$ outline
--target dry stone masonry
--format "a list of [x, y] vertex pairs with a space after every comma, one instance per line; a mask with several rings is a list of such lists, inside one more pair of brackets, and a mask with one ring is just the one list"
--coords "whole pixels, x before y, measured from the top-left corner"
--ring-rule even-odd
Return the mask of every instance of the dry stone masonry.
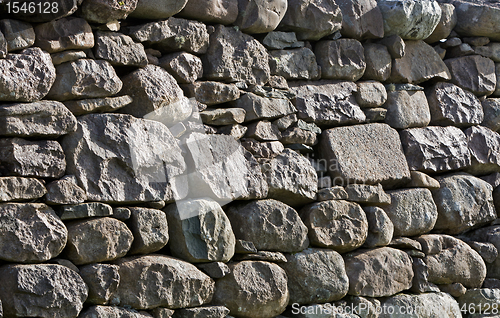
[[27, 317], [58, 318], [284, 318], [288, 317], [369, 318], [461, 318], [500, 317], [500, 154], [500, 2], [492, 0], [45, 0], [37, 2], [0, 0], [0, 318]]

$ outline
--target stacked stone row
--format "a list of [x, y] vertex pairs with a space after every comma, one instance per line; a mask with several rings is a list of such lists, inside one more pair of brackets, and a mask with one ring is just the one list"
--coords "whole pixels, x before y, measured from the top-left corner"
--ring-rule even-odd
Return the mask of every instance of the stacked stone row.
[[500, 303], [500, 229], [496, 209], [500, 209], [500, 34], [500, 5], [484, 1], [439, 3], [432, 0], [202, 0], [82, 0], [55, 0], [57, 13], [9, 13], [0, 20], [0, 283], [1, 317], [311, 317], [334, 306], [366, 310], [323, 317], [396, 317], [380, 307], [423, 307], [425, 312], [414, 317], [481, 317], [487, 307], [492, 315]]

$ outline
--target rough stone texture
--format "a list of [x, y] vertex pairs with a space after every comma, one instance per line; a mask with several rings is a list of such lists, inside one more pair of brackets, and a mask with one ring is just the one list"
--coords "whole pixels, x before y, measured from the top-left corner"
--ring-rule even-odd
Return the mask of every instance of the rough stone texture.
[[[395, 313], [404, 308], [407, 317], [416, 317], [429, 318], [433, 317], [452, 318], [458, 318], [462, 317], [462, 313], [461, 308], [455, 299], [447, 293], [442, 292], [438, 293], [426, 293], [418, 295], [403, 294], [392, 296], [382, 303], [387, 308], [394, 308]], [[388, 310], [380, 315], [379, 318], [389, 318], [396, 317], [397, 314], [390, 314]]]
[[419, 170], [425, 172], [441, 172], [459, 169], [470, 166], [471, 162], [470, 154], [467, 145], [466, 135], [458, 128], [451, 126], [446, 127], [431, 126], [423, 128], [414, 128], [401, 131], [401, 139], [410, 170]]
[[277, 127], [268, 121], [259, 121], [252, 123], [247, 126], [248, 129], [244, 137], [255, 139], [259, 141], [276, 141], [281, 139], [281, 133]]
[[483, 109], [479, 100], [474, 94], [451, 83], [440, 82], [427, 89], [426, 94], [429, 104], [431, 115], [431, 124], [444, 126], [449, 125], [454, 125], [460, 127], [465, 127], [480, 124], [483, 120], [484, 116]]
[[270, 51], [270, 58], [269, 62], [270, 66], [271, 74], [281, 76], [288, 80], [300, 80], [319, 79], [321, 74], [317, 63], [315, 54], [308, 48], [298, 48], [300, 49], [284, 50], [276, 50]]
[[148, 64], [146, 53], [142, 44], [134, 42], [131, 37], [117, 32], [101, 32], [96, 32], [96, 37], [95, 58], [102, 59], [107, 61], [114, 66], [133, 66], [142, 67]]
[[219, 25], [216, 28], [215, 32], [210, 35], [210, 44], [206, 55], [203, 56], [204, 75], [207, 79], [214, 80], [220, 80], [232, 82], [243, 81], [249, 84], [264, 85], [269, 79], [270, 75], [270, 71], [268, 59], [268, 54], [264, 46], [252, 37], [232, 28]]
[[289, 291], [287, 283], [287, 276], [284, 270], [275, 264], [259, 261], [243, 261], [238, 263], [234, 263], [230, 265], [231, 273], [223, 278], [217, 280], [213, 303], [227, 307], [232, 315], [240, 317], [256, 317], [269, 318], [277, 316], [285, 310], [289, 300]]
[[172, 135], [164, 125], [158, 122], [134, 118], [128, 115], [109, 114], [90, 114], [79, 117], [78, 130], [64, 137], [62, 143], [67, 154], [68, 165], [67, 173], [75, 175], [78, 180], [78, 184], [85, 190], [90, 201], [119, 202], [133, 202], [167, 200], [173, 197], [171, 178], [182, 173], [186, 167], [181, 151]]
[[395, 190], [388, 192], [391, 198], [391, 205], [382, 207], [394, 225], [394, 236], [413, 236], [428, 232], [433, 229], [438, 217], [438, 211], [432, 197], [431, 191], [427, 189], [422, 188], [420, 189], [409, 189]]
[[64, 105], [76, 116], [82, 115], [95, 112], [113, 112], [129, 104], [133, 101], [131, 97], [127, 95], [123, 95], [125, 96], [89, 99], [70, 101], [64, 102]]
[[37, 48], [24, 49], [20, 54], [8, 54], [5, 59], [0, 59], [0, 101], [8, 101], [31, 102], [39, 100], [45, 97], [56, 80], [56, 71], [51, 60], [50, 55]]
[[269, 187], [268, 198], [279, 200], [291, 206], [299, 206], [303, 204], [311, 202], [315, 198], [317, 190], [317, 174], [309, 161], [305, 157], [298, 154], [294, 150], [285, 149], [281, 154], [270, 160], [264, 168], [263, 172]]
[[79, 317], [82, 318], [96, 318], [94, 317], [103, 318], [113, 318], [117, 317], [124, 318], [150, 318], [155, 317], [145, 312], [139, 312], [133, 309], [117, 307], [113, 306], [92, 306], [83, 312]]
[[95, 217], [110, 216], [113, 214], [113, 210], [111, 206], [102, 203], [96, 202], [92, 202], [90, 203], [86, 203], [71, 205], [65, 205], [59, 208], [59, 212], [60, 218], [65, 221], [68, 220], [81, 219]]
[[306, 248], [309, 244], [306, 227], [295, 210], [291, 207], [279, 201], [272, 199], [268, 199], [236, 204], [227, 209], [227, 213], [235, 234], [236, 238], [252, 242], [258, 250], [287, 252], [291, 253], [298, 252]]
[[207, 306], [205, 307], [189, 308], [177, 310], [172, 317], [175, 318], [199, 318], [203, 317], [210, 318], [221, 318], [225, 317], [229, 314], [230, 310], [223, 306]]
[[334, 2], [339, 5], [342, 12], [342, 25], [341, 34], [345, 37], [360, 40], [378, 38], [384, 37], [384, 28], [382, 14], [375, 0], [360, 0], [352, 1], [343, 0]]
[[407, 40], [423, 40], [430, 36], [440, 21], [441, 15], [441, 9], [437, 1], [431, 0], [418, 1], [416, 0], [403, 1], [399, 0], [384, 0], [376, 2], [383, 15], [385, 36], [398, 35]]
[[451, 75], [451, 82], [466, 90], [470, 91], [476, 95], [490, 95], [495, 91], [496, 83], [495, 65], [493, 61], [487, 58], [477, 55], [471, 55], [469, 56], [459, 57], [445, 60], [445, 63], [449, 70]]
[[424, 262], [428, 265], [429, 273], [428, 281], [437, 284], [443, 284], [460, 283], [469, 288], [479, 288], [482, 284], [486, 276], [486, 266], [481, 256], [464, 242], [451, 236], [445, 235], [430, 234], [419, 237], [429, 241], [439, 241], [431, 245], [438, 245], [442, 246], [440, 251], [432, 255], [428, 255], [424, 258]]
[[205, 104], [209, 106], [220, 104], [237, 100], [240, 96], [240, 92], [238, 88], [235, 84], [226, 84], [213, 81], [199, 81], [193, 83], [189, 85], [184, 85], [185, 90], [188, 97], [193, 97], [199, 102]]
[[379, 43], [385, 45], [387, 48], [390, 54], [393, 59], [397, 59], [401, 58], [405, 55], [405, 51], [406, 45], [404, 40], [398, 35], [391, 35], [393, 36], [389, 36], [385, 37], [379, 41]]
[[74, 271], [64, 266], [51, 264], [21, 265], [17, 264], [15, 265], [8, 265], [0, 268], [0, 274], [3, 278], [3, 282], [0, 286], [0, 296], [2, 300], [3, 310], [6, 317], [76, 318], [83, 307], [83, 303], [87, 297], [88, 289], [81, 277]]
[[71, 260], [74, 264], [79, 265], [113, 260], [124, 256], [129, 251], [134, 238], [131, 232], [124, 223], [114, 218], [105, 217], [103, 218], [94, 218], [86, 220], [74, 221], [68, 224], [68, 240], [65, 251], [67, 258]]
[[481, 1], [476, 2], [468, 1], [458, 1], [454, 3], [457, 16], [457, 24], [455, 28], [456, 32], [462, 35], [469, 36], [488, 36], [494, 41], [500, 41], [500, 18], [499, 20], [500, 7], [496, 2]]
[[411, 181], [405, 186], [412, 188], [427, 188], [432, 190], [439, 189], [440, 185], [438, 181], [424, 173], [417, 171], [411, 171]]
[[484, 119], [481, 125], [486, 127], [494, 131], [500, 130], [500, 98], [486, 98], [482, 103], [484, 114]]
[[86, 301], [87, 303], [99, 305], [103, 305], [115, 300], [114, 295], [118, 287], [120, 280], [119, 271], [119, 266], [108, 264], [90, 264], [79, 267], [79, 274], [85, 282], [89, 288], [88, 297]]
[[394, 230], [394, 226], [391, 220], [384, 210], [378, 207], [372, 206], [364, 207], [363, 209], [366, 215], [368, 223], [368, 234], [364, 246], [369, 247], [383, 246], [388, 245], [391, 241], [393, 237]]
[[409, 83], [418, 84], [432, 79], [445, 80], [450, 80], [452, 76], [449, 71], [453, 72], [452, 69], [448, 70], [449, 64], [444, 62], [431, 46], [422, 41], [405, 41], [405, 52], [402, 58], [393, 60], [391, 77], [388, 79], [392, 82], [397, 83]]
[[171, 253], [175, 256], [190, 262], [211, 262], [215, 261], [226, 262], [230, 260], [234, 254], [236, 241], [230, 221], [218, 203], [214, 201], [203, 199], [178, 201], [174, 204], [169, 205], [165, 210], [169, 225], [170, 245]]
[[35, 13], [29, 13], [28, 9], [26, 12], [20, 11], [15, 15], [16, 19], [19, 19], [33, 23], [46, 22], [70, 15], [76, 11], [79, 4], [77, 0], [55, 0], [56, 5], [58, 10], [55, 12], [51, 12], [40, 14], [35, 9]]
[[282, 143], [278, 141], [264, 142], [259, 142], [252, 139], [245, 139], [241, 142], [243, 147], [251, 153], [256, 158], [273, 158], [280, 154], [284, 149], [284, 147]]
[[211, 262], [209, 263], [205, 263], [197, 264], [197, 267], [212, 278], [216, 279], [221, 278], [225, 276], [230, 273], [230, 269], [229, 268], [225, 263], [221, 262]]
[[288, 4], [288, 0], [274, 0], [270, 1], [266, 0], [238, 0], [238, 6], [239, 14], [234, 24], [239, 27], [241, 31], [248, 34], [261, 33], [267, 33], [273, 31], [278, 25], [283, 18], [287, 10]]
[[[497, 225], [493, 226], [490, 226], [475, 230], [471, 232], [467, 233], [468, 238], [478, 241], [482, 242], [491, 243], [498, 249], [500, 246], [499, 233], [500, 227]], [[500, 258], [497, 257], [494, 262], [490, 263], [486, 263], [487, 269], [487, 277], [495, 279], [500, 279], [500, 273], [498, 269], [498, 265], [500, 261]], [[486, 280], [485, 282], [485, 288], [486, 286]]]
[[135, 10], [129, 16], [136, 18], [153, 20], [160, 19], [165, 19], [170, 17], [180, 12], [184, 7], [189, 0], [142, 0], [137, 2], [137, 6]]
[[382, 205], [386, 205], [391, 203], [391, 199], [380, 184], [375, 185], [355, 184], [348, 184], [345, 188], [347, 195], [347, 200], [356, 202], [361, 203], [369, 203]]
[[329, 172], [335, 183], [354, 183], [375, 184], [380, 183], [385, 186], [394, 186], [409, 179], [410, 175], [397, 132], [385, 124], [369, 124], [362, 125], [329, 129], [324, 131], [320, 142], [322, 155], [321, 158], [326, 159], [330, 168]]
[[[200, 22], [175, 18], [173, 17], [163, 21], [153, 22], [142, 25], [131, 27], [129, 34], [135, 41], [144, 43], [162, 52], [169, 52], [184, 51], [195, 54], [203, 54], [207, 52], [209, 41], [209, 36], [206, 25]], [[173, 0], [162, 0], [170, 2]], [[185, 0], [179, 1], [184, 2]]]
[[345, 270], [344, 261], [340, 254], [334, 251], [327, 249], [309, 248], [301, 252], [287, 255], [287, 262], [279, 264], [285, 271], [288, 277], [288, 285], [290, 296], [290, 303], [306, 304], [323, 303], [331, 302], [343, 298], [347, 293], [349, 285], [348, 278]]
[[56, 70], [57, 76], [53, 86], [47, 96], [47, 98], [63, 101], [74, 99], [94, 98], [111, 96], [119, 92], [122, 87], [122, 82], [109, 62], [100, 60], [97, 61], [89, 59], [81, 59], [76, 61], [64, 63], [56, 66]]
[[457, 23], [457, 15], [455, 11], [455, 7], [450, 3], [439, 3], [441, 10], [441, 17], [436, 27], [430, 36], [425, 39], [425, 42], [430, 43], [438, 42], [439, 40], [447, 38], [456, 25]]
[[163, 56], [159, 61], [161, 67], [165, 69], [181, 84], [194, 83], [197, 79], [202, 77], [203, 73], [203, 69], [202, 60], [198, 57], [192, 54], [185, 52], [179, 52], [177, 53], [173, 53]]
[[114, 21], [124, 19], [133, 11], [135, 10], [139, 1], [137, 0], [123, 0], [121, 3], [109, 0], [84, 0], [77, 3], [81, 4], [80, 9], [80, 16], [90, 22], [104, 24]]
[[321, 68], [321, 77], [325, 79], [332, 79], [356, 81], [362, 77], [365, 71], [366, 65], [363, 46], [359, 41], [352, 39], [338, 39], [340, 40], [328, 41], [321, 41], [316, 44], [315, 48], [315, 52], [318, 63]]
[[375, 108], [381, 106], [386, 102], [387, 98], [387, 93], [384, 85], [378, 82], [374, 81], [362, 81], [356, 83], [358, 88], [357, 90], [352, 93], [356, 96], [356, 100], [360, 107], [366, 107]]
[[79, 59], [86, 58], [87, 54], [83, 51], [77, 50], [70, 50], [68, 51], [64, 51], [56, 53], [51, 54], [52, 64], [57, 65], [67, 62], [75, 61]]
[[62, 177], [66, 168], [65, 156], [63, 150], [58, 142], [50, 140], [34, 141], [30, 141], [19, 138], [2, 138], [0, 141], [0, 176], [13, 176], [57, 178]]
[[467, 242], [475, 251], [479, 253], [486, 263], [490, 264], [494, 262], [498, 256], [498, 251], [493, 243], [483, 242], [469, 241], [471, 242]]
[[464, 295], [460, 296], [457, 300], [460, 306], [464, 306], [465, 311], [464, 309], [463, 313], [468, 313], [469, 316], [476, 317], [478, 313], [486, 313], [483, 315], [479, 315], [479, 317], [493, 317], [496, 315], [490, 315], [489, 311], [488, 311], [483, 308], [497, 308], [500, 304], [500, 293], [498, 289], [494, 288], [478, 288], [476, 289], [469, 289]]
[[388, 92], [387, 97], [388, 95], [387, 101], [384, 106], [387, 108], [387, 113], [385, 118], [385, 122], [394, 128], [403, 129], [414, 127], [423, 127], [428, 125], [431, 120], [431, 115], [426, 97], [423, 91], [418, 91], [399, 90]]
[[[0, 22], [0, 31], [2, 32], [7, 43], [7, 50], [11, 52], [27, 48], [33, 45], [35, 41], [35, 33], [33, 28], [31, 24], [29, 23], [13, 19], [2, 19]], [[11, 10], [14, 11], [14, 9]]]
[[94, 46], [94, 36], [91, 27], [85, 20], [80, 18], [68, 17], [37, 25], [35, 28], [36, 36], [36, 40], [35, 45], [50, 53], [53, 53], [68, 50], [79, 50], [91, 48]]
[[296, 33], [299, 40], [318, 40], [323, 37], [333, 33], [341, 29], [342, 15], [340, 8], [334, 1], [326, 0], [288, 0], [288, 9], [278, 28], [283, 31], [292, 31]]
[[87, 198], [85, 191], [76, 184], [76, 180], [71, 180], [74, 178], [65, 178], [53, 181], [47, 185], [47, 194], [44, 201], [48, 204], [74, 204], [83, 203]]
[[219, 109], [207, 110], [199, 113], [201, 119], [204, 124], [216, 126], [237, 124], [242, 123], [245, 119], [246, 111], [241, 108], [224, 108], [226, 109], [217, 108]]
[[127, 222], [127, 224], [134, 237], [130, 251], [131, 254], [145, 254], [152, 253], [159, 250], [165, 246], [169, 239], [167, 220], [165, 213], [159, 210], [146, 208], [138, 208], [130, 207], [131, 216]]
[[60, 136], [76, 130], [76, 119], [61, 102], [54, 101], [38, 101], [40, 102], [0, 105], [0, 135], [4, 136], [23, 137], [37, 137], [56, 138]]
[[47, 191], [43, 183], [38, 180], [34, 178], [12, 177], [0, 177], [0, 202], [15, 201], [27, 201], [36, 199], [40, 198], [45, 195]]
[[208, 0], [201, 2], [197, 0], [188, 0], [183, 10], [178, 15], [183, 17], [197, 20], [210, 23], [231, 24], [235, 21], [238, 15], [238, 0]]
[[386, 46], [381, 44], [373, 43], [366, 43], [363, 45], [366, 68], [362, 78], [369, 80], [386, 81], [390, 77], [391, 73], [392, 63], [391, 56]]
[[341, 200], [331, 200], [314, 203], [303, 208], [300, 213], [305, 224], [309, 230], [308, 234], [312, 245], [330, 248], [342, 253], [354, 250], [359, 247], [365, 242], [368, 232], [368, 223], [364, 211], [358, 204]]
[[484, 175], [490, 173], [495, 172], [500, 170], [500, 135], [486, 127], [478, 126], [474, 126], [467, 129], [465, 133], [467, 137], [468, 147], [471, 154], [472, 164], [468, 171], [476, 175]]
[[2, 59], [6, 57], [8, 52], [7, 47], [7, 43], [5, 38], [3, 34], [0, 30], [0, 58], [2, 58]]
[[158, 255], [145, 255], [147, 256], [127, 257], [121, 259], [115, 262], [119, 267], [120, 283], [116, 295], [119, 300], [121, 306], [129, 306], [136, 309], [151, 309], [157, 307], [164, 307], [172, 309], [200, 306], [211, 301], [214, 291], [214, 283], [211, 278], [199, 270], [193, 265], [186, 262], [168, 256]]
[[288, 99], [280, 98], [267, 98], [249, 92], [244, 94], [231, 105], [246, 110], [245, 121], [268, 119], [273, 119], [291, 114], [297, 111]]
[[436, 178], [441, 185], [440, 189], [432, 191], [434, 199], [438, 208], [438, 218], [434, 228], [448, 234], [457, 234], [485, 224], [497, 218], [497, 215], [493, 204], [492, 187], [489, 183], [466, 173], [458, 173], [450, 175]]
[[46, 261], [60, 254], [66, 243], [68, 233], [64, 225], [51, 208], [44, 204], [38, 203], [0, 203], [0, 216], [0, 259], [12, 262], [26, 263]]
[[357, 296], [378, 297], [390, 296], [402, 291], [408, 289], [412, 286], [413, 275], [411, 258], [405, 252], [389, 247], [383, 247], [370, 250], [361, 250], [344, 255], [347, 275], [349, 279], [349, 294]]
[[291, 90], [296, 94], [294, 104], [298, 111], [297, 117], [308, 122], [313, 122], [320, 126], [331, 126], [360, 123], [365, 121], [366, 117], [359, 107], [352, 93], [358, 89], [354, 83], [345, 81], [340, 82], [332, 81], [320, 81], [316, 82], [296, 82], [290, 83]]

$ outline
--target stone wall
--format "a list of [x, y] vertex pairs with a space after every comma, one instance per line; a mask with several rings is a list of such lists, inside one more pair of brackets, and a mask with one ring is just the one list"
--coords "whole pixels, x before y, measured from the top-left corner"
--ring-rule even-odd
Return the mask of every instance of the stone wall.
[[[135, 317], [366, 317], [488, 317], [498, 313], [500, 301], [500, 227], [496, 210], [500, 208], [500, 38], [500, 4], [481, 0], [441, 3], [431, 0], [56, 0], [35, 4], [3, 1], [0, 23], [0, 295], [3, 317]], [[355, 312], [333, 314], [333, 308]]]

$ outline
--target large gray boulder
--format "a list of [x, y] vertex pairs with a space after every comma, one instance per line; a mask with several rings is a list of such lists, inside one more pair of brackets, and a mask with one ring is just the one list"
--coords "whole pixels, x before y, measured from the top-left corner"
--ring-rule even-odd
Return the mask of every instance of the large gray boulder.
[[64, 224], [50, 207], [44, 204], [38, 203], [2, 203], [0, 206], [0, 259], [7, 261], [22, 263], [43, 262], [55, 257], [61, 253], [66, 243], [68, 232]]
[[423, 40], [430, 36], [440, 21], [441, 15], [441, 9], [437, 1], [431, 0], [382, 0], [377, 2], [383, 16], [384, 24], [385, 36], [398, 35], [407, 40]]
[[188, 0], [183, 10], [177, 15], [179, 16], [200, 21], [211, 23], [219, 23], [225, 25], [232, 24], [237, 19], [238, 13], [238, 0]]
[[153, 121], [135, 118], [129, 115], [107, 114], [90, 114], [79, 117], [77, 131], [65, 136], [62, 141], [63, 146], [67, 154], [68, 162], [67, 174], [75, 175], [80, 186], [85, 190], [90, 201], [119, 202], [135, 202], [169, 200], [173, 198], [171, 179], [185, 170], [185, 163], [178, 145], [171, 133], [163, 124]]
[[459, 128], [452, 126], [443, 127], [435, 126], [430, 126], [423, 128], [412, 128], [401, 131], [401, 141], [403, 145], [410, 169], [426, 172], [441, 172], [454, 170], [464, 168], [471, 165], [471, 159], [467, 144], [466, 136]]
[[241, 31], [248, 34], [261, 33], [267, 33], [273, 31], [281, 21], [287, 11], [288, 5], [288, 0], [238, 0], [238, 8], [239, 14], [234, 24], [239, 27]]
[[207, 79], [233, 82], [242, 81], [252, 84], [263, 85], [270, 79], [270, 71], [268, 59], [268, 54], [264, 46], [252, 37], [232, 28], [219, 25], [210, 36], [210, 45], [208, 49], [207, 54], [203, 56], [204, 75]]
[[76, 61], [64, 63], [56, 66], [56, 72], [57, 74], [55, 82], [47, 96], [47, 98], [61, 101], [90, 98], [107, 97], [116, 94], [121, 90], [123, 83], [117, 75], [114, 69], [109, 62], [103, 60], [81, 59]]
[[451, 318], [461, 318], [463, 311], [461, 311], [461, 307], [453, 297], [447, 293], [440, 292], [438, 293], [426, 293], [414, 295], [410, 294], [401, 294], [393, 296], [385, 300], [382, 305], [386, 308], [394, 308], [393, 314], [388, 310], [380, 314], [379, 318], [394, 318], [398, 316], [401, 311], [406, 317], [413, 317], [430, 318], [434, 317]]
[[154, 20], [161, 19], [165, 19], [170, 17], [180, 12], [184, 7], [189, 0], [141, 0], [137, 2], [137, 6], [134, 11], [131, 12], [130, 16], [134, 18]]
[[4, 136], [23, 137], [35, 137], [56, 138], [60, 136], [76, 130], [76, 119], [66, 107], [62, 103], [55, 101], [38, 101], [40, 102], [13, 104], [5, 104], [0, 106], [0, 135]]
[[366, 65], [363, 46], [360, 42], [354, 39], [347, 39], [341, 38], [341, 39], [330, 41], [321, 41], [316, 44], [315, 48], [315, 52], [318, 64], [321, 68], [321, 77], [325, 79], [330, 79], [356, 81], [362, 77], [366, 69]]
[[199, 270], [194, 265], [169, 256], [157, 255], [151, 255], [122, 258], [115, 262], [119, 267], [120, 282], [116, 295], [120, 306], [127, 306], [137, 309], [151, 309], [157, 307], [164, 307], [173, 309], [198, 306], [211, 302], [214, 291], [214, 281], [208, 276]]
[[438, 211], [430, 190], [423, 188], [417, 188], [415, 189], [405, 189], [390, 191], [388, 193], [391, 198], [391, 204], [387, 206], [382, 207], [394, 225], [394, 236], [414, 236], [428, 232], [433, 229], [438, 217]]
[[424, 260], [428, 267], [428, 281], [437, 284], [445, 284], [460, 283], [468, 288], [479, 288], [482, 284], [486, 276], [486, 265], [480, 255], [467, 244], [460, 240], [451, 236], [445, 235], [427, 234], [416, 239], [423, 243], [426, 242], [426, 246], [435, 246], [432, 250], [428, 249], [424, 249], [427, 255]]
[[366, 117], [356, 101], [353, 94], [357, 89], [356, 83], [344, 81], [320, 81], [314, 82], [310, 81], [306, 82], [299, 81], [289, 83], [291, 90], [296, 96], [294, 100], [294, 104], [298, 111], [297, 116], [307, 122], [313, 122], [320, 126], [332, 126], [361, 123], [365, 121]]
[[199, 199], [191, 200], [187, 199], [171, 204], [164, 210], [168, 219], [170, 240], [170, 248], [172, 255], [192, 263], [205, 262], [227, 262], [233, 257], [235, 249], [236, 241], [230, 221], [220, 206], [216, 201], [205, 199]]
[[391, 187], [409, 180], [410, 174], [397, 131], [385, 124], [372, 124], [326, 129], [322, 134], [320, 145], [321, 158], [327, 160], [330, 174], [335, 184], [361, 183], [368, 184], [380, 184]]
[[490, 95], [495, 91], [497, 79], [496, 80], [495, 64], [491, 59], [477, 55], [470, 55], [449, 59], [444, 61], [450, 72], [451, 76], [451, 82], [464, 89], [470, 91], [476, 95], [480, 96], [485, 95]]
[[145, 254], [152, 253], [161, 249], [166, 245], [169, 239], [169, 232], [166, 215], [163, 211], [155, 209], [132, 207], [128, 209], [131, 211], [131, 215], [127, 222], [128, 227], [131, 231], [134, 237], [134, 239], [130, 251], [131, 254]]
[[42, 182], [35, 178], [11, 177], [0, 177], [0, 202], [17, 201], [28, 201], [40, 198], [46, 194], [47, 190]]
[[274, 317], [282, 313], [285, 309], [289, 301], [289, 291], [287, 281], [287, 276], [284, 270], [277, 265], [272, 263], [260, 261], [244, 261], [230, 264], [231, 273], [220, 279], [216, 283], [215, 293], [212, 303], [218, 305], [222, 305], [230, 309], [230, 314], [237, 317], [246, 317], [251, 318], [255, 317], [268, 318]]
[[450, 175], [435, 178], [440, 182], [440, 188], [432, 191], [438, 210], [438, 218], [434, 228], [444, 233], [453, 235], [461, 233], [488, 223], [497, 218], [497, 215], [493, 204], [492, 187], [489, 183], [471, 175], [464, 173], [458, 173]]
[[0, 176], [14, 176], [59, 178], [63, 176], [66, 168], [65, 156], [61, 145], [56, 141], [51, 140], [31, 141], [15, 137], [16, 138], [1, 138], [0, 141], [0, 172]]
[[245, 203], [238, 203], [229, 207], [226, 212], [230, 220], [237, 239], [239, 239], [252, 242], [257, 250], [287, 252], [293, 253], [301, 251], [309, 246], [309, 241], [307, 235], [307, 228], [300, 218], [296, 210], [279, 201], [270, 199], [260, 200]]
[[384, 38], [384, 27], [382, 13], [378, 5], [376, 0], [338, 0], [334, 2], [338, 4], [342, 12], [342, 28], [340, 31], [342, 35], [348, 38], [353, 38], [359, 40], [378, 38]]
[[31, 48], [23, 50], [20, 54], [8, 54], [5, 59], [0, 59], [0, 101], [8, 101], [31, 102], [39, 100], [45, 97], [49, 92], [56, 79], [56, 71], [49, 54], [44, 52], [38, 48]]
[[268, 198], [279, 200], [291, 206], [299, 206], [303, 204], [308, 203], [315, 199], [317, 188], [317, 176], [316, 172], [308, 159], [294, 151], [286, 148], [282, 153], [267, 162], [263, 166], [263, 172], [269, 188]]
[[455, 27], [456, 32], [464, 36], [485, 36], [489, 37], [494, 41], [500, 41], [500, 4], [490, 1], [452, 1], [457, 15], [457, 24]]
[[344, 255], [346, 270], [349, 281], [349, 295], [372, 297], [380, 297], [391, 296], [404, 290], [409, 289], [412, 285], [413, 274], [411, 258], [404, 252], [400, 250], [388, 247], [382, 247], [374, 249], [355, 251]]
[[345, 269], [344, 261], [341, 255], [335, 251], [328, 249], [309, 248], [301, 252], [287, 255], [287, 262], [278, 264], [285, 270], [288, 277], [288, 286], [290, 294], [290, 303], [306, 304], [325, 303], [335, 301], [344, 297], [347, 293], [349, 286], [348, 278]]
[[318, 40], [325, 36], [329, 35], [341, 29], [342, 18], [342, 14], [338, 5], [332, 0], [288, 0], [288, 9], [278, 28], [283, 31], [291, 31], [296, 33], [299, 40]]
[[368, 235], [368, 223], [366, 215], [361, 206], [356, 203], [340, 200], [329, 200], [311, 204], [304, 207], [300, 212], [301, 217], [308, 229], [308, 233], [311, 244], [315, 246], [331, 248], [341, 253], [351, 251], [363, 245]]
[[35, 45], [50, 53], [60, 52], [66, 50], [79, 50], [92, 48], [94, 45], [94, 36], [91, 27], [84, 19], [72, 17], [68, 17], [37, 25], [35, 28], [36, 36], [36, 40]]
[[81, 277], [74, 271], [65, 266], [52, 264], [37, 264], [35, 265], [8, 265], [0, 268], [0, 275], [2, 278], [2, 283], [0, 286], [0, 296], [2, 300], [3, 310], [6, 317], [76, 318], [82, 309], [88, 294], [88, 288]]
[[130, 249], [134, 238], [132, 233], [128, 228], [125, 223], [114, 218], [106, 217], [101, 218], [94, 218], [75, 221], [68, 224], [68, 239], [65, 251], [66, 257], [75, 264], [78, 265], [109, 261], [125, 256]]

